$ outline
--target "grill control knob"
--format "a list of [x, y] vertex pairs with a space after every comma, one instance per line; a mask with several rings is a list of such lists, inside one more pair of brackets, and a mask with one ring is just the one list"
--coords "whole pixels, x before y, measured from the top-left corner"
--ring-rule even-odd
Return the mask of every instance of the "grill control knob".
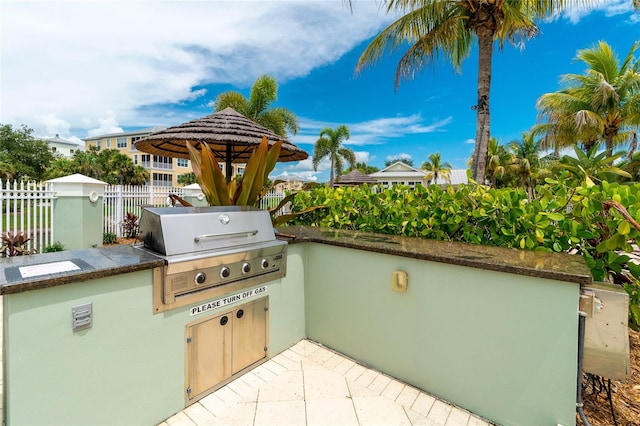
[[200, 272], [195, 275], [195, 281], [197, 284], [201, 284], [205, 283], [206, 279], [206, 274], [202, 272]]
[[229, 268], [225, 266], [220, 269], [220, 274], [221, 278], [227, 278], [230, 276], [231, 272]]
[[270, 265], [268, 259], [264, 258], [266, 259], [262, 259], [261, 264], [261, 266], [263, 269], [267, 269], [269, 266]]
[[251, 270], [251, 264], [247, 262], [244, 262], [242, 266], [242, 272], [245, 273], [249, 273]]

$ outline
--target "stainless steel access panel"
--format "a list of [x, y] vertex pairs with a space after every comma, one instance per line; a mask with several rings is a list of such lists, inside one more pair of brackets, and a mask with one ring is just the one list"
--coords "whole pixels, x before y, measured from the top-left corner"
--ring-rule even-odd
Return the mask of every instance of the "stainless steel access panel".
[[581, 297], [580, 310], [586, 313], [585, 330], [584, 359], [583, 371], [592, 374], [610, 379], [622, 381], [629, 379], [631, 375], [629, 338], [628, 337], [628, 315], [629, 297], [625, 290], [618, 285], [603, 283], [594, 283], [583, 289]]

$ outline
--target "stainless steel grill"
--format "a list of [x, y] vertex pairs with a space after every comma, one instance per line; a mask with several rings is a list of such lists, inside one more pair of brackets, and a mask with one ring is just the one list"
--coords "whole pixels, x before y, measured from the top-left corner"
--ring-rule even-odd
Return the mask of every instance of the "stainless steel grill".
[[226, 207], [150, 208], [143, 209], [140, 221], [140, 237], [144, 245], [141, 249], [147, 250], [165, 259], [165, 267], [154, 272], [154, 313], [196, 302], [228, 292], [236, 291], [283, 277], [286, 273], [286, 242], [277, 240], [267, 211], [250, 207], [232, 206]]

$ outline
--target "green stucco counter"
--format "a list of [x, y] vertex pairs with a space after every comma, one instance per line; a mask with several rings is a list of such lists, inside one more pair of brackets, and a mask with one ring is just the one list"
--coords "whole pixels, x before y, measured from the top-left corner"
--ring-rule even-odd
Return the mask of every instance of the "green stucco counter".
[[[575, 425], [575, 403], [577, 378], [578, 308], [581, 285], [593, 282], [589, 270], [581, 257], [565, 254], [554, 254], [358, 232], [306, 227], [288, 227], [278, 229], [293, 242], [289, 247], [304, 246], [306, 332], [308, 337], [374, 368], [484, 417], [495, 424], [516, 425]], [[407, 273], [408, 283], [406, 292], [393, 291], [392, 277], [395, 270]]]

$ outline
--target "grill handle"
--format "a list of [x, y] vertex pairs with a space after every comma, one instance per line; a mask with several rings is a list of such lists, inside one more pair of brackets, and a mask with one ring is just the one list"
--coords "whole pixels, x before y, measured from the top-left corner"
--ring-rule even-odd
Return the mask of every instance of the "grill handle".
[[252, 230], [250, 231], [246, 231], [230, 233], [216, 234], [204, 234], [194, 237], [194, 241], [197, 243], [203, 240], [223, 238], [244, 236], [248, 237], [256, 235], [258, 232], [258, 230]]

